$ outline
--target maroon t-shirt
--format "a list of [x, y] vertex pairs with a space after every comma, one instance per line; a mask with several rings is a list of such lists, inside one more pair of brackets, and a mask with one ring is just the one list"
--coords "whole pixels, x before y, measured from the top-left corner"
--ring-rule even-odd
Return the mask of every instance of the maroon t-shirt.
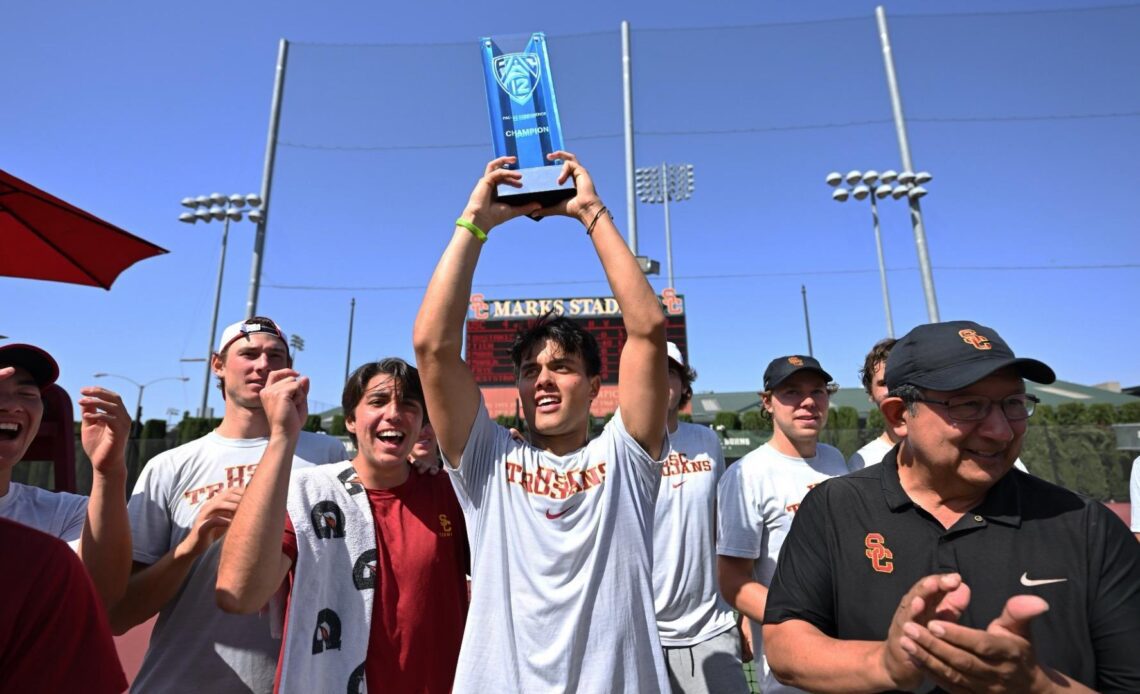
[[[462, 512], [447, 475], [422, 475], [412, 471], [404, 485], [385, 490], [366, 489], [374, 518], [378, 555], [372, 618], [364, 676], [370, 688], [396, 692], [442, 693], [451, 691], [469, 603], [465, 576], [468, 570], [468, 546]], [[288, 517], [281, 550], [296, 563], [297, 547], [294, 527]], [[276, 685], [280, 682], [280, 662]], [[293, 568], [288, 579], [292, 586]]]
[[123, 692], [128, 686], [117, 655], [105, 612], [82, 562], [64, 542], [25, 526], [0, 518], [0, 682], [0, 692], [90, 692], [98, 694]]

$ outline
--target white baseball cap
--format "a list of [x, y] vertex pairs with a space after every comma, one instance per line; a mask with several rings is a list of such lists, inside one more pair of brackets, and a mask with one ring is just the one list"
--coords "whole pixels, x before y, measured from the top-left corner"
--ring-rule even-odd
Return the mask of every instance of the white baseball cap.
[[674, 342], [668, 341], [666, 344], [668, 358], [672, 360], [682, 367], [686, 366], [680, 350]]
[[273, 320], [265, 318], [253, 318], [234, 323], [224, 328], [216, 353], [221, 354], [236, 340], [254, 333], [267, 333], [282, 340], [288, 354], [289, 344], [284, 332]]

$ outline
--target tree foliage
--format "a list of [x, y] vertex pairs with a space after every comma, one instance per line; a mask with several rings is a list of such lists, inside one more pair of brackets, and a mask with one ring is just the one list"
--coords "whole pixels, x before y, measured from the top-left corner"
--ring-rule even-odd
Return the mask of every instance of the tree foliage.
[[1140, 402], [1131, 402], [1117, 407], [1117, 414], [1116, 419], [1117, 423], [1140, 423]]
[[772, 429], [772, 423], [770, 418], [763, 416], [760, 410], [750, 410], [743, 413], [740, 417], [741, 428], [745, 430], [756, 432], [770, 432]]
[[836, 447], [848, 458], [863, 445], [863, 441], [859, 425], [859, 417], [858, 412], [855, 408], [848, 406], [837, 408], [830, 408], [826, 425], [820, 437], [820, 441]]
[[177, 427], [177, 437], [179, 445], [198, 439], [215, 429], [221, 422], [221, 418], [184, 417]]
[[882, 432], [886, 427], [886, 421], [884, 416], [880, 410], [875, 408], [868, 413], [866, 428], [875, 432]]
[[142, 431], [141, 439], [165, 439], [167, 431], [166, 421], [159, 419], [150, 419], [145, 421]]
[[1088, 416], [1091, 424], [1102, 426], [1107, 426], [1117, 422], [1117, 413], [1116, 408], [1109, 404], [1105, 403], [1096, 403], [1088, 406]]
[[728, 411], [721, 411], [716, 414], [714, 420], [714, 426], [718, 427], [722, 427], [727, 430], [737, 430], [742, 428], [740, 418], [736, 412]]

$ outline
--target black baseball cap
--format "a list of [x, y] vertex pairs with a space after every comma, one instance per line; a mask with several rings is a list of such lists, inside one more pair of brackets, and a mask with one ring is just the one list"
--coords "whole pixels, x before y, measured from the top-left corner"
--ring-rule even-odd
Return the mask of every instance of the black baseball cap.
[[885, 373], [886, 386], [891, 390], [906, 384], [934, 390], [951, 391], [960, 389], [977, 382], [1003, 368], [1014, 366], [1022, 377], [1043, 384], [1053, 383], [1056, 379], [1054, 371], [1041, 361], [1028, 358], [1018, 358], [995, 330], [971, 321], [951, 321], [918, 325], [897, 342], [888, 356]]
[[809, 356], [797, 355], [789, 355], [774, 359], [769, 364], [764, 373], [764, 391], [770, 391], [795, 373], [806, 370], [818, 373], [829, 383], [833, 380], [832, 376], [822, 369], [818, 361]]
[[59, 375], [59, 368], [57, 363], [46, 351], [31, 345], [19, 343], [0, 346], [0, 367], [17, 366], [26, 369], [33, 377], [41, 389], [55, 382]]

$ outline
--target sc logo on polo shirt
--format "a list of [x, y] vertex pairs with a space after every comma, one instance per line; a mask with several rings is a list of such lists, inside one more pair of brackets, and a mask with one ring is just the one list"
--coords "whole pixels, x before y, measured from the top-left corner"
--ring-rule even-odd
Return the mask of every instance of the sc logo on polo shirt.
[[893, 552], [885, 546], [885, 539], [881, 533], [868, 533], [865, 538], [865, 554], [871, 561], [872, 568], [877, 572], [884, 573], [892, 573], [894, 568], [893, 563]]

